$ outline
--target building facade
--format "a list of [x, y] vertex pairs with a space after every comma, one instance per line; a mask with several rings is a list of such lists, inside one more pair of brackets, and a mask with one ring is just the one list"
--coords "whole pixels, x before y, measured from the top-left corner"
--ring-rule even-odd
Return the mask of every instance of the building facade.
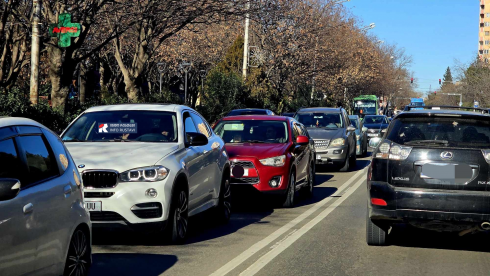
[[487, 62], [490, 60], [490, 0], [480, 0], [479, 29], [479, 58]]

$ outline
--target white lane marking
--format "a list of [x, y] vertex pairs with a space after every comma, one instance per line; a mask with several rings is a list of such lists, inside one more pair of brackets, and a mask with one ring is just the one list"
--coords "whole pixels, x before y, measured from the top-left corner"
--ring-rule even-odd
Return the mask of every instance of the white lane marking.
[[366, 173], [366, 168], [358, 172], [340, 187], [338, 189], [333, 195], [322, 200], [290, 222], [280, 228], [265, 238], [260, 241], [256, 243], [236, 257], [223, 266], [213, 273], [212, 272], [211, 276], [218, 276], [225, 275], [237, 267], [259, 251], [271, 243], [279, 237], [291, 229], [299, 223], [304, 220], [324, 205], [329, 202], [332, 198], [340, 193], [355, 181], [361, 174]]
[[277, 256], [310, 230], [317, 224], [327, 217], [330, 213], [344, 201], [366, 181], [366, 177], [363, 177], [360, 181], [353, 186], [348, 189], [340, 198], [330, 205], [318, 215], [307, 223], [301, 228], [299, 230], [288, 236], [288, 238], [282, 241], [253, 264], [240, 274], [240, 276], [250, 276], [254, 275], [258, 272], [265, 266], [269, 263]]

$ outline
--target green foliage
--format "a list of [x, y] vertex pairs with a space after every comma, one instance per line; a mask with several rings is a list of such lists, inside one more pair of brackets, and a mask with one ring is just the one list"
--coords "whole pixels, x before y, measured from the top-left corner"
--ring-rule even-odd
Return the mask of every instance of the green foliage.
[[443, 79], [444, 83], [448, 82], [452, 83], [453, 80], [451, 72], [450, 67], [447, 67], [446, 71], [443, 77]]
[[243, 64], [243, 62], [244, 40], [242, 36], [238, 36], [231, 47], [229, 48], [222, 61], [217, 65], [217, 69], [223, 72], [233, 72], [240, 75]]
[[206, 92], [203, 96], [202, 103], [198, 108], [198, 111], [211, 123], [217, 121], [233, 109], [242, 108], [246, 107], [247, 93], [241, 79], [237, 74], [230, 72], [226, 73], [219, 70], [212, 70], [209, 74], [206, 80]]

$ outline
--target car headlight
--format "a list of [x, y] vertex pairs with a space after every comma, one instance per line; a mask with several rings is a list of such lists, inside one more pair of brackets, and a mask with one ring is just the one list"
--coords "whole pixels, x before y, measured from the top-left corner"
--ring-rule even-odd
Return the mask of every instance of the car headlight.
[[150, 166], [148, 167], [144, 167], [132, 169], [124, 172], [120, 174], [120, 182], [151, 182], [164, 180], [168, 175], [169, 170], [162, 166]]
[[265, 165], [266, 166], [271, 166], [280, 167], [285, 165], [286, 156], [284, 155], [280, 155], [282, 156], [273, 157], [265, 159], [259, 160], [261, 164]]
[[332, 140], [332, 142], [330, 144], [331, 147], [342, 146], [345, 144], [345, 139], [343, 138], [339, 138]]

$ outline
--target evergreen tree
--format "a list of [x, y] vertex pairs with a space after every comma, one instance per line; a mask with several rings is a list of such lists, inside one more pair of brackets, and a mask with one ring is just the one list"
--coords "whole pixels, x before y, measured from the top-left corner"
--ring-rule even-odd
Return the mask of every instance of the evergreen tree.
[[451, 72], [450, 67], [447, 67], [446, 71], [443, 77], [443, 86], [448, 84], [452, 84], [453, 80]]

